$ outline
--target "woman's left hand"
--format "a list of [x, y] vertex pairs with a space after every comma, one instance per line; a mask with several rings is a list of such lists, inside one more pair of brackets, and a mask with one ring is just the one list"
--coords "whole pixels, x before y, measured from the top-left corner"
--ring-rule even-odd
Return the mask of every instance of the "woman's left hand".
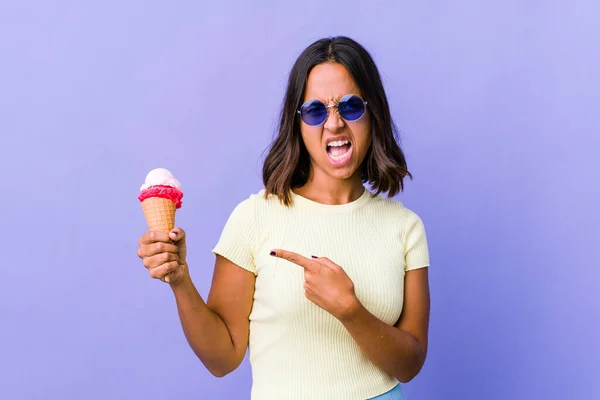
[[315, 304], [331, 314], [339, 320], [343, 320], [349, 317], [360, 307], [360, 303], [355, 294], [353, 282], [342, 268], [327, 258], [323, 257], [314, 257], [309, 259], [296, 253], [284, 250], [275, 249], [271, 253], [271, 255], [287, 260], [303, 268], [305, 284], [304, 283], [305, 296]]

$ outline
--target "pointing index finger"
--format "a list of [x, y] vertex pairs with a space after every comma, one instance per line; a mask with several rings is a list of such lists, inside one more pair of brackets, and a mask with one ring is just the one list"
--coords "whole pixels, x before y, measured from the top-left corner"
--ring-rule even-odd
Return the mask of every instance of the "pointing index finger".
[[318, 262], [307, 258], [299, 254], [290, 251], [278, 249], [275, 249], [271, 251], [270, 255], [276, 257], [281, 258], [300, 266], [306, 269], [313, 269], [318, 266]]

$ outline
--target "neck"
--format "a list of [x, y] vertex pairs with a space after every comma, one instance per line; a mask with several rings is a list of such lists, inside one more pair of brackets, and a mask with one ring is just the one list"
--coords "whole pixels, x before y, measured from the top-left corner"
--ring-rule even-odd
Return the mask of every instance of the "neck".
[[339, 179], [312, 173], [306, 183], [301, 187], [293, 189], [295, 193], [301, 196], [322, 204], [335, 205], [347, 204], [356, 200], [362, 196], [365, 189], [362, 183], [360, 172], [347, 179]]

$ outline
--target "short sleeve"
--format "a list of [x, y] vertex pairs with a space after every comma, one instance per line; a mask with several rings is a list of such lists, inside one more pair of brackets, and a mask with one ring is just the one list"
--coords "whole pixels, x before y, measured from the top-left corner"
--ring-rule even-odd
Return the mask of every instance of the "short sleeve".
[[213, 254], [222, 256], [240, 267], [256, 274], [256, 267], [254, 261], [256, 238], [256, 228], [254, 214], [254, 203], [252, 197], [243, 201], [236, 206], [230, 215], [223, 229], [219, 239], [213, 250]]
[[406, 221], [406, 226], [404, 238], [405, 250], [405, 271], [407, 271], [430, 266], [428, 244], [424, 225], [420, 217], [412, 211], [405, 209]]

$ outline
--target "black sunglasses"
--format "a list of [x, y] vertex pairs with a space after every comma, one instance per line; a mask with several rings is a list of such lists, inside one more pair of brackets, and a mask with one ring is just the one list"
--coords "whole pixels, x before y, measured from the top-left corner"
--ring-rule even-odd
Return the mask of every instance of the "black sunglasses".
[[353, 94], [349, 94], [342, 97], [338, 103], [326, 106], [324, 103], [318, 100], [310, 100], [304, 103], [297, 112], [306, 124], [312, 126], [317, 126], [323, 124], [327, 118], [329, 108], [337, 107], [340, 115], [345, 121], [357, 121], [364, 115], [366, 108], [367, 102], [363, 101], [359, 96]]

